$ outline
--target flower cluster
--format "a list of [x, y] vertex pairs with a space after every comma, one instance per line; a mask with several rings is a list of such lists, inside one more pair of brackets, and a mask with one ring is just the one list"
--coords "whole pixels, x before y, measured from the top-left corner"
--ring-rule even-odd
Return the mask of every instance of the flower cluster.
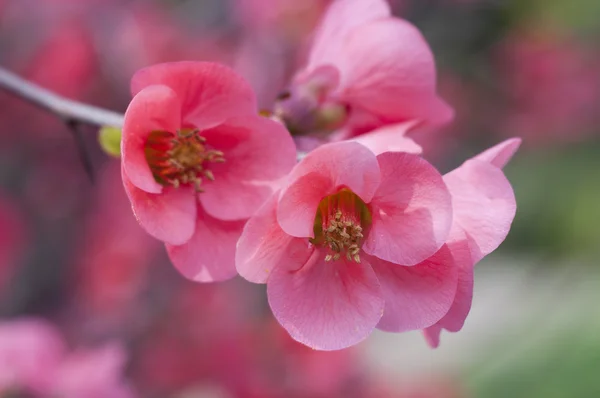
[[[437, 96], [433, 55], [417, 29], [406, 21], [393, 17], [385, 0], [334, 0], [317, 29], [306, 64], [268, 112], [258, 112], [255, 95], [247, 82], [228, 67], [213, 63], [183, 62], [156, 65], [137, 71], [131, 83], [133, 98], [126, 112], [122, 143], [122, 178], [136, 218], [147, 233], [164, 242], [171, 261], [182, 274], [198, 283], [226, 280], [238, 274], [251, 282], [267, 284], [268, 301], [276, 318], [295, 340], [316, 349], [331, 350], [348, 347], [365, 339], [374, 328], [396, 332], [423, 330], [429, 344], [437, 347], [441, 330], [459, 331], [471, 307], [474, 264], [498, 247], [507, 235], [516, 210], [514, 193], [502, 170], [521, 142], [514, 138], [489, 149], [444, 176], [420, 155], [421, 149], [407, 134], [417, 125], [437, 125], [451, 120], [453, 111]], [[303, 155], [297, 163], [297, 149]]]
[[124, 349], [118, 343], [111, 343], [99, 348], [68, 351], [64, 340], [52, 324], [44, 320], [36, 318], [20, 318], [15, 320], [0, 322], [0, 395], [10, 397], [42, 397], [85, 398], [100, 397], [131, 398], [136, 397], [129, 384], [121, 378], [126, 359]]

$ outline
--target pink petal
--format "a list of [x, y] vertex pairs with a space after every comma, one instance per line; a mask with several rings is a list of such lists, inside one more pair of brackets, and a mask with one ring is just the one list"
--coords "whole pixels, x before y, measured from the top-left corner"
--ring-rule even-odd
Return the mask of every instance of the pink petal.
[[137, 220], [147, 233], [159, 240], [176, 245], [180, 245], [188, 241], [192, 236], [195, 229], [197, 205], [193, 189], [165, 187], [163, 193], [155, 194], [146, 192], [134, 186], [122, 170], [122, 177], [125, 190], [132, 205], [132, 209]]
[[321, 65], [328, 64], [335, 65], [338, 58], [339, 52], [347, 39], [347, 35], [359, 26], [374, 20], [390, 16], [390, 8], [388, 4], [385, 0], [339, 0], [333, 2], [327, 10], [319, 26], [316, 31], [314, 40], [309, 57], [307, 69], [312, 70]]
[[244, 221], [223, 221], [213, 218], [202, 211], [198, 211], [195, 233], [185, 244], [177, 246], [166, 244], [167, 252], [173, 264], [186, 278], [198, 282], [211, 282], [228, 280], [236, 276], [235, 258], [236, 245], [245, 223]]
[[433, 55], [425, 40], [417, 29], [406, 21], [395, 18], [389, 18], [368, 23], [354, 30], [346, 41], [346, 45], [336, 64], [341, 72], [340, 95], [342, 100], [356, 107], [363, 108], [390, 121], [398, 122], [413, 119], [422, 119], [434, 124], [442, 124], [448, 122], [453, 116], [452, 110], [436, 95], [436, 73]]
[[154, 65], [140, 70], [132, 77], [131, 90], [134, 95], [147, 86], [159, 84], [168, 86], [175, 91], [181, 102], [181, 119], [201, 129], [212, 127], [231, 117], [255, 114], [257, 109], [255, 95], [249, 83], [227, 66], [214, 63], [204, 62], [184, 61]]
[[144, 149], [149, 134], [154, 131], [165, 131], [174, 133], [181, 127], [180, 110], [180, 103], [175, 92], [168, 87], [159, 85], [148, 87], [141, 91], [134, 97], [129, 105], [125, 114], [121, 146], [123, 167], [130, 181], [140, 189], [152, 193], [158, 193], [162, 192], [162, 186], [156, 182], [145, 157]]
[[473, 294], [473, 268], [474, 264], [471, 255], [469, 244], [464, 233], [457, 233], [458, 239], [451, 242], [447, 245], [451, 252], [458, 269], [458, 280], [456, 292], [452, 305], [446, 314], [435, 324], [423, 330], [426, 341], [432, 348], [438, 348], [440, 341], [440, 334], [443, 329], [453, 332], [461, 330], [470, 311]]
[[388, 152], [377, 156], [381, 172], [381, 184], [371, 203], [372, 219], [372, 226], [363, 245], [364, 251], [383, 260], [402, 265], [415, 265], [425, 260], [437, 252], [447, 239], [452, 221], [452, 205], [450, 195], [439, 172], [425, 160], [415, 155], [395, 152]]
[[358, 343], [368, 337], [381, 318], [384, 306], [380, 284], [370, 265], [365, 262], [359, 264], [342, 260], [331, 262], [324, 262], [324, 253], [316, 249], [312, 256], [306, 264], [295, 264], [291, 267], [276, 267], [268, 279], [267, 292], [270, 306], [276, 318], [294, 339], [314, 349], [333, 350], [345, 348]]
[[445, 175], [444, 180], [452, 196], [454, 215], [454, 222], [458, 228], [463, 230], [470, 242], [474, 264], [493, 251], [503, 242], [509, 231], [516, 212], [516, 204], [512, 187], [500, 169], [487, 162], [477, 159], [472, 159], [465, 162], [460, 167]]
[[463, 240], [449, 243], [448, 245], [458, 269], [458, 282], [455, 296], [451, 308], [438, 323], [447, 330], [453, 332], [457, 332], [461, 330], [470, 311], [473, 295], [473, 287], [474, 277], [473, 270], [474, 264], [472, 260], [468, 241]]
[[235, 256], [237, 271], [244, 278], [255, 283], [265, 283], [273, 269], [280, 265], [288, 267], [292, 264], [302, 264], [306, 262], [312, 252], [307, 239], [301, 239], [290, 236], [282, 230], [277, 222], [276, 215], [277, 200], [279, 195], [275, 193], [257, 212], [246, 224], [238, 243]]
[[422, 154], [422, 147], [410, 138], [405, 135], [411, 128], [418, 124], [418, 122], [412, 121], [403, 123], [391, 125], [387, 125], [357, 137], [352, 140], [358, 142], [367, 147], [377, 155], [386, 152], [403, 152], [415, 154]]
[[225, 163], [208, 165], [216, 180], [207, 183], [205, 191], [199, 195], [199, 199], [206, 211], [214, 217], [225, 220], [247, 219], [260, 207], [273, 191], [274, 183], [287, 175], [296, 163], [296, 148], [291, 136], [280, 123], [258, 116], [230, 119], [226, 123], [205, 131], [201, 134], [207, 139], [207, 144], [224, 153]]
[[335, 193], [344, 187], [349, 189], [361, 198], [366, 204], [370, 201], [379, 185], [380, 177], [379, 167], [375, 155], [363, 145], [353, 142], [339, 142], [321, 146], [304, 157], [292, 171], [288, 179], [288, 187], [282, 191], [279, 202], [277, 212], [278, 221], [282, 229], [290, 235], [300, 237], [313, 237], [313, 226], [317, 208], [320, 200], [329, 195]]
[[374, 257], [368, 257], [381, 284], [385, 305], [384, 314], [376, 328], [387, 331], [400, 332], [421, 329], [433, 325], [447, 313], [452, 304], [457, 287], [458, 267], [449, 249], [444, 245], [436, 254], [419, 264], [411, 267], [403, 266], [383, 261]]
[[474, 158], [487, 162], [499, 168], [503, 168], [510, 160], [514, 154], [518, 149], [520, 145], [522, 140], [519, 138], [511, 138], [483, 152]]
[[442, 328], [439, 324], [435, 324], [435, 325], [425, 329], [422, 331], [425, 339], [428, 345], [432, 348], [438, 348], [440, 343], [440, 337], [442, 329]]

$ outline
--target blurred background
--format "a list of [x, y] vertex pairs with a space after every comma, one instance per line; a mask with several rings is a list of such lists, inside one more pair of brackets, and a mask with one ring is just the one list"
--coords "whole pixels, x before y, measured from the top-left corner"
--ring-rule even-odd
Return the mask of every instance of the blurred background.
[[[440, 349], [430, 351], [419, 332], [398, 335], [376, 332], [365, 343], [348, 350], [327, 353], [313, 351], [292, 341], [269, 313], [263, 288], [237, 279], [209, 286], [187, 282], [170, 264], [162, 246], [137, 227], [121, 185], [118, 161], [103, 154], [91, 127], [82, 136], [96, 178], [93, 184], [84, 170], [72, 132], [54, 116], [0, 91], [0, 318], [5, 322], [25, 316], [43, 317], [57, 327], [69, 347], [93, 347], [116, 340], [124, 345], [123, 378], [129, 380], [136, 396], [145, 398], [330, 397], [472, 398], [519, 397], [600, 397], [600, 338], [600, 146], [600, 1], [594, 0], [392, 0], [395, 14], [411, 21], [424, 33], [437, 59], [440, 94], [457, 110], [453, 124], [423, 137], [426, 156], [444, 172], [506, 137], [521, 136], [524, 144], [506, 170], [517, 196], [518, 212], [510, 235], [498, 251], [481, 262], [476, 269], [474, 306], [463, 330], [457, 334], [444, 333]], [[0, 0], [0, 65], [62, 95], [123, 113], [129, 101], [128, 81], [138, 68], [158, 62], [180, 60], [207, 60], [227, 63], [247, 77], [256, 89], [262, 107], [268, 108], [301, 62], [311, 32], [329, 0]]]

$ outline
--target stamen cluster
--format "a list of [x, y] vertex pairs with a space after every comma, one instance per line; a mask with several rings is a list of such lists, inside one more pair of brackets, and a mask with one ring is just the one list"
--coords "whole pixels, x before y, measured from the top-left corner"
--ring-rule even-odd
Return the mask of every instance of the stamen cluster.
[[198, 130], [183, 130], [178, 131], [176, 135], [163, 131], [152, 132], [148, 138], [145, 149], [146, 158], [156, 180], [163, 185], [170, 185], [176, 187], [192, 185], [197, 192], [202, 192], [201, 186], [204, 177], [212, 182], [214, 178], [213, 172], [206, 168], [206, 162], [225, 163], [223, 152], [207, 148], [205, 138], [200, 135]]
[[324, 231], [324, 237], [325, 241], [332, 253], [326, 255], [325, 261], [338, 260], [344, 251], [348, 260], [360, 263], [360, 257], [359, 255], [360, 249], [359, 245], [363, 236], [362, 232], [363, 230], [360, 225], [349, 219], [343, 219], [342, 211], [338, 210], [330, 221], [327, 227]]

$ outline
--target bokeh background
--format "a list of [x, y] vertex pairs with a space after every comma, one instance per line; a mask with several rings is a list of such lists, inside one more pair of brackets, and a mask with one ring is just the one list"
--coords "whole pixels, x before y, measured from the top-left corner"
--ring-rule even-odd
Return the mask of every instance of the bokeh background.
[[[600, 45], [600, 1], [594, 0], [392, 0], [395, 13], [417, 25], [429, 42], [437, 59], [440, 93], [458, 112], [453, 124], [422, 136], [426, 156], [444, 172], [505, 137], [521, 136], [524, 144], [505, 171], [514, 187], [519, 209], [510, 235], [498, 251], [477, 265], [473, 310], [460, 334], [443, 334], [441, 348], [430, 351], [419, 332], [400, 335], [377, 332], [356, 348], [328, 353], [312, 351], [292, 341], [269, 313], [263, 288], [237, 279], [210, 286], [185, 281], [170, 264], [161, 245], [138, 228], [121, 187], [118, 160], [106, 156], [98, 147], [96, 132], [90, 126], [81, 133], [95, 174], [93, 184], [84, 170], [72, 132], [57, 118], [0, 91], [0, 317], [3, 323], [24, 316], [39, 316], [57, 325], [70, 347], [91, 347], [109, 341], [121, 341], [128, 354], [124, 374], [141, 398], [331, 397], [474, 398], [600, 397]], [[67, 97], [123, 112], [129, 102], [128, 81], [138, 68], [158, 62], [178, 60], [210, 60], [229, 64], [250, 80], [258, 93], [261, 106], [268, 108], [301, 62], [311, 32], [329, 0], [0, 0], [0, 65]]]

